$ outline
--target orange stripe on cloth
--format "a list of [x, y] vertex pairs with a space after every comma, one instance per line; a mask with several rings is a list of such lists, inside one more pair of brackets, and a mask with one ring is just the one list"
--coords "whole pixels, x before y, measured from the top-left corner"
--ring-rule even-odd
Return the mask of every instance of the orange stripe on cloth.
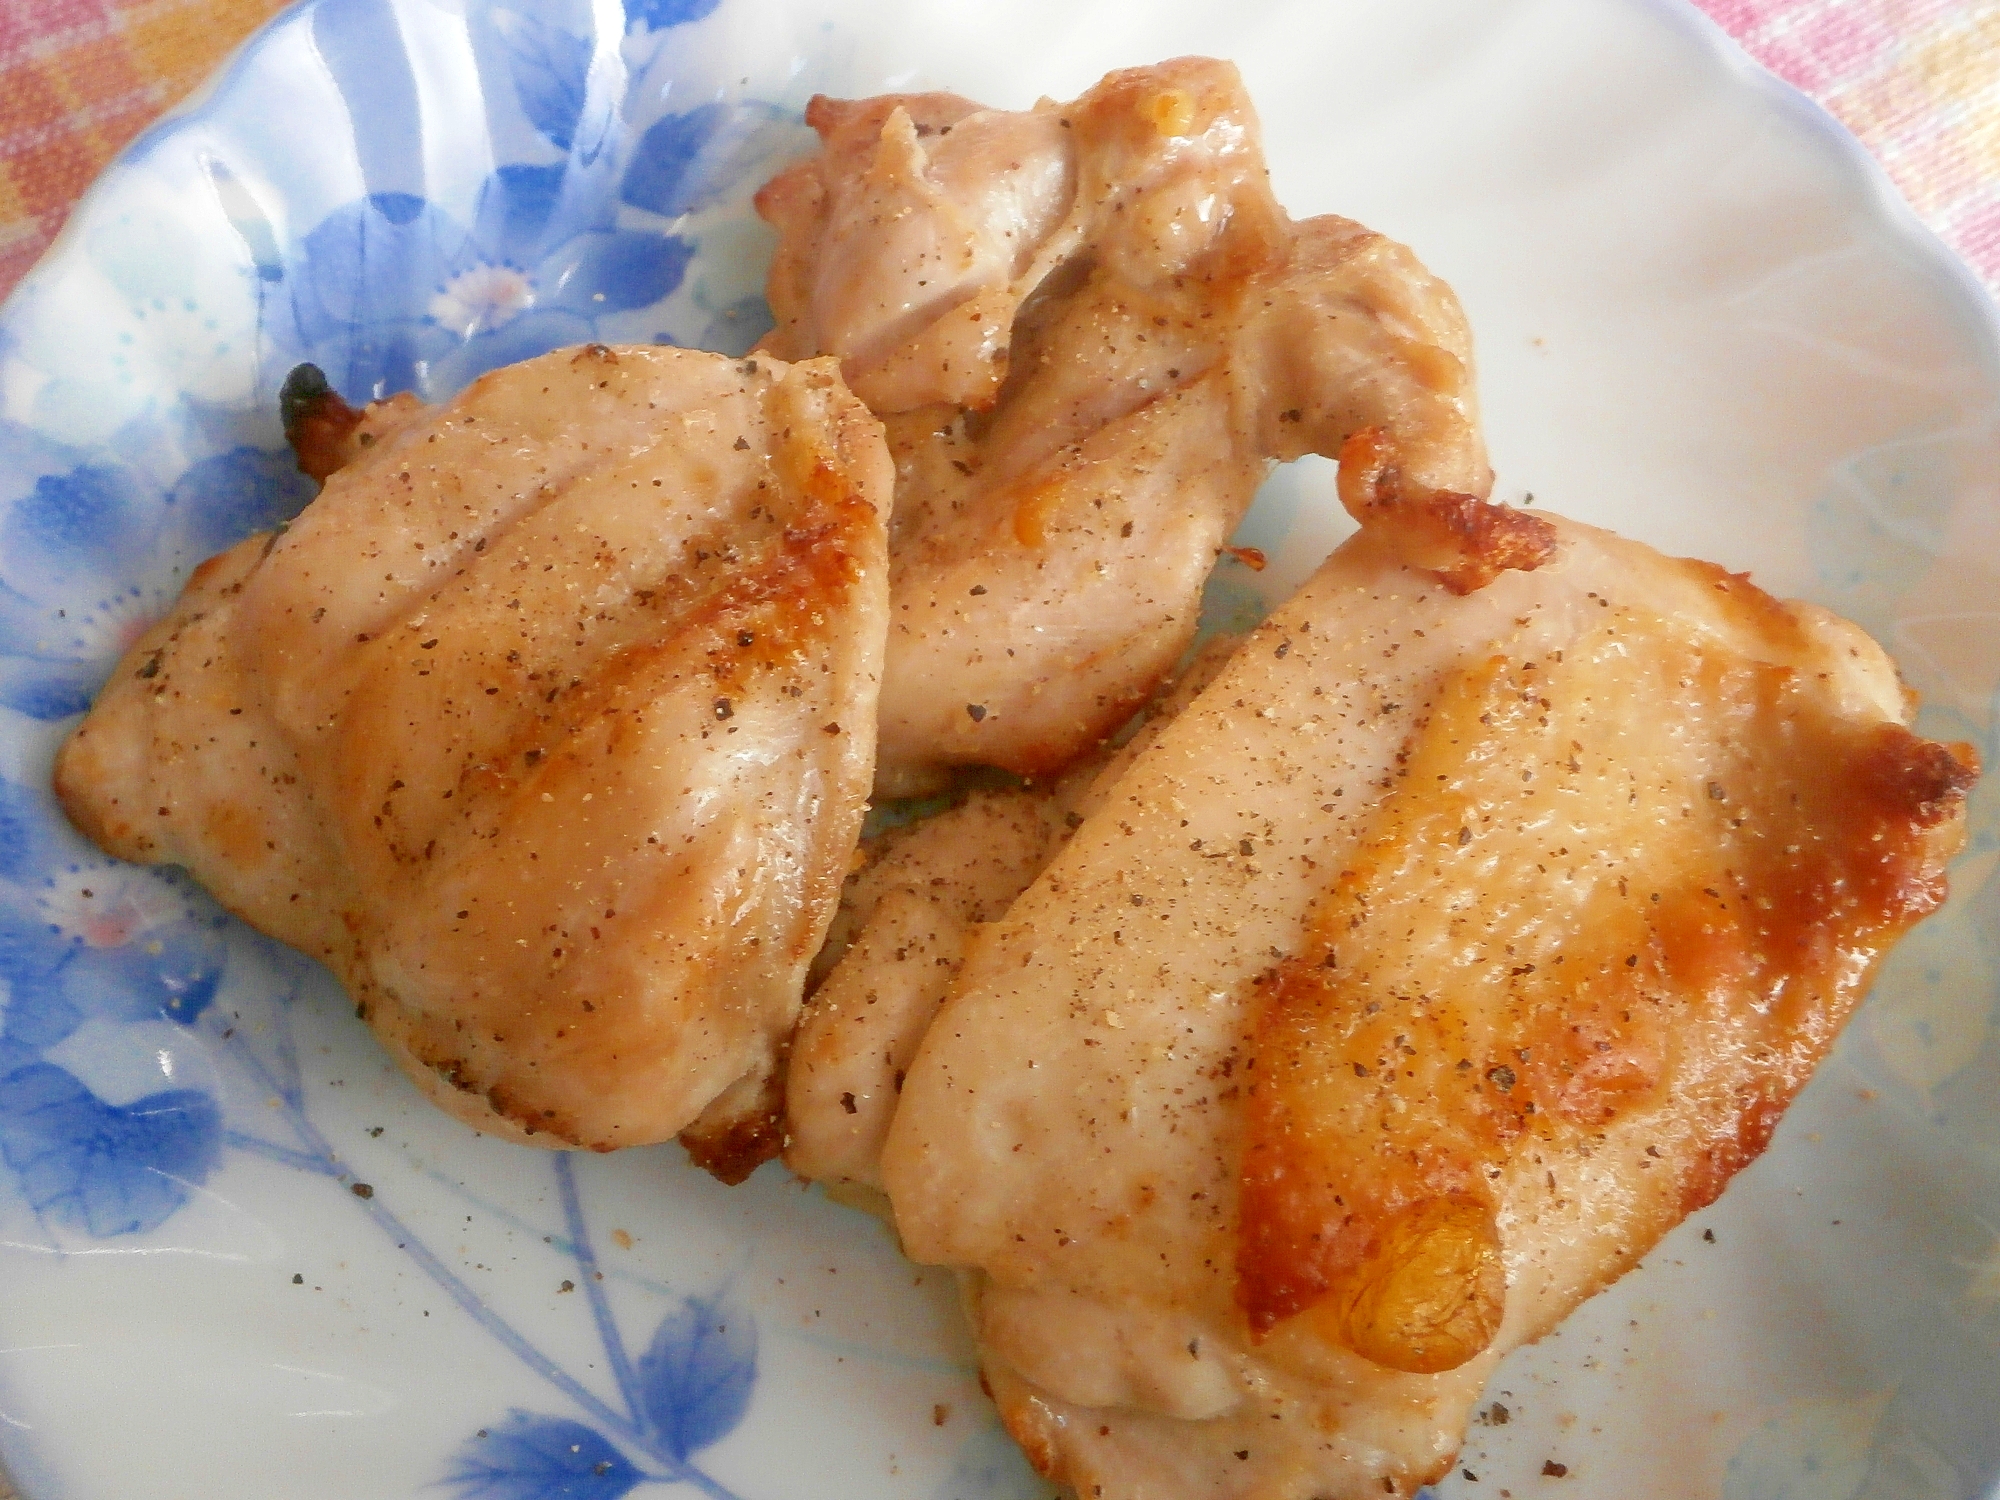
[[4, 295], [41, 255], [84, 190], [125, 145], [164, 110], [193, 92], [239, 43], [284, 5], [284, 0], [0, 0], [0, 295]]

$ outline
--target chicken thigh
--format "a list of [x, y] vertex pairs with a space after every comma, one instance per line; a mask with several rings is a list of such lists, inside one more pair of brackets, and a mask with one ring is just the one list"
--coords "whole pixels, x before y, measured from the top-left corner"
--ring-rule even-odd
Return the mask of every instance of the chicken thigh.
[[874, 712], [886, 604], [885, 519], [893, 480], [878, 424], [843, 387], [831, 360], [792, 366], [667, 349], [585, 347], [497, 371], [438, 409], [374, 408], [340, 438], [354, 453], [297, 522], [204, 563], [171, 614], [136, 643], [60, 756], [56, 786], [72, 819], [108, 850], [134, 860], [179, 862], [250, 923], [327, 962], [410, 1075], [443, 1106], [479, 1127], [540, 1144], [606, 1149], [682, 1136], [718, 1175], [736, 1176], [776, 1148], [773, 1071], [851, 858], [872, 773]]
[[[1444, 1471], [1493, 1364], [1618, 1276], [1761, 1150], [1900, 932], [1940, 903], [1975, 767], [1971, 749], [1917, 738], [1894, 666], [1863, 633], [1813, 606], [1777, 602], [1740, 577], [1556, 519], [1516, 512], [1481, 588], [1405, 562], [1445, 512], [1369, 511], [1380, 491], [1359, 462], [1350, 495], [1366, 524], [1129, 768], [1049, 867], [979, 939], [909, 1067], [880, 1170], [908, 1254], [961, 1270], [986, 1377], [1009, 1427], [1044, 1474], [1095, 1500], [1354, 1500], [1412, 1492]], [[1522, 543], [1539, 567], [1505, 562]]]
[[1253, 110], [1232, 65], [1190, 58], [1112, 74], [1076, 101], [1007, 113], [938, 93], [812, 103], [807, 113], [825, 148], [764, 186], [757, 206], [782, 235], [768, 290], [777, 324], [764, 346], [782, 358], [835, 354], [852, 386], [884, 420], [898, 475], [891, 539], [892, 607], [881, 715], [881, 786], [908, 792], [951, 765], [982, 762], [1033, 775], [1063, 766], [1113, 731], [1154, 689], [1193, 638], [1203, 580], [1272, 461], [1339, 451], [1359, 430], [1372, 429], [1400, 494], [1486, 496], [1491, 479], [1477, 425], [1469, 337], [1455, 296], [1403, 247], [1340, 217], [1290, 222], [1270, 191]]
[[827, 941], [813, 968], [819, 983], [801, 1016], [785, 1079], [786, 1164], [801, 1177], [822, 1181], [879, 1210], [879, 1159], [907, 1068], [983, 926], [999, 919], [1134, 760], [1220, 670], [1242, 638], [1222, 633], [1207, 640], [1148, 707], [1128, 739], [1088, 756], [1056, 781], [971, 790], [957, 803], [919, 822], [892, 828], [863, 843], [868, 863], [849, 877]]

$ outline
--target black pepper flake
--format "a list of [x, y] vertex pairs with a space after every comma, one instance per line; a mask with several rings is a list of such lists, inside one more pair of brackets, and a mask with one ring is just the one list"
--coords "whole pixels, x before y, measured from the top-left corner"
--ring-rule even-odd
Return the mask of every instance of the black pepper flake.
[[736, 638], [739, 648], [748, 648], [755, 644], [755, 635], [753, 631], [746, 629], [739, 631]]
[[1457, 837], [1457, 843], [1461, 848], [1471, 842], [1472, 833], [1468, 825], [1462, 825]]
[[1517, 1080], [1512, 1067], [1502, 1064], [1489, 1069], [1485, 1076], [1498, 1089], [1504, 1093], [1511, 1091]]
[[141, 679], [150, 679], [156, 677], [160, 669], [163, 651], [155, 650], [143, 666], [136, 671], [135, 676]]
[[838, 736], [841, 732], [841, 726], [836, 722], [830, 722], [822, 727], [822, 732], [831, 736]]
[[967, 704], [966, 711], [974, 723], [981, 722], [987, 715], [987, 708], [981, 704]]
[[985, 585], [980, 584], [972, 586], [969, 592], [972, 596], [984, 596], [988, 591]]
[[372, 1184], [357, 1182], [350, 1185], [350, 1190], [354, 1196], [364, 1199], [372, 1199], [374, 1192]]
[[433, 650], [439, 643], [437, 638], [433, 638], [419, 643], [420, 649], [427, 650]]
[[570, 1293], [576, 1289], [573, 1281], [566, 1279], [562, 1281], [557, 1289], [558, 1294]]
[[295, 1273], [291, 1280], [293, 1285], [304, 1285], [304, 1279], [302, 1273]]
[[594, 1464], [591, 1471], [594, 1476], [602, 1476], [611, 1472], [613, 1465], [611, 1460], [601, 1460]]
[[1234, 1450], [1236, 1457], [1240, 1460], [1247, 1461], [1250, 1455], [1250, 1450]]
[[1716, 1242], [1716, 1237], [1712, 1229], [1705, 1229], [1702, 1237], [1704, 1242], [1712, 1244]]
[[1549, 1459], [1544, 1464], [1541, 1471], [1544, 1476], [1551, 1477], [1564, 1477], [1569, 1473], [1566, 1465]]
[[739, 436], [733, 445], [734, 451], [747, 451], [750, 446], [746, 437]]
[[1461, 1473], [1464, 1479], [1469, 1482], [1478, 1482], [1478, 1476], [1468, 1469], [1461, 1467]]
[[1709, 781], [1706, 786], [1706, 792], [1709, 800], [1722, 801], [1726, 799], [1726, 793], [1721, 783], [1714, 781]]
[[1292, 643], [1287, 639], [1280, 642], [1275, 649], [1274, 656], [1281, 659], [1289, 655]]
[[854, 1094], [850, 1090], [840, 1095], [840, 1102], [844, 1112], [850, 1115], [858, 1113], [858, 1107]]
[[719, 720], [726, 720], [733, 717], [734, 710], [731, 700], [725, 697], [719, 697], [714, 700], [713, 709], [715, 717]]
[[1491, 1425], [1507, 1425], [1511, 1419], [1511, 1414], [1508, 1408], [1502, 1403], [1494, 1402], [1486, 1414], [1486, 1420]]

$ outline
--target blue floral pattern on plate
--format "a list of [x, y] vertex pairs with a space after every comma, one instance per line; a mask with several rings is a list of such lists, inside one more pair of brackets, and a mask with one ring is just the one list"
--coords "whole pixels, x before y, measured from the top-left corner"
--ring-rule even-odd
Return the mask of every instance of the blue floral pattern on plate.
[[[196, 1265], [172, 1291], [249, 1343], [262, 1323], [283, 1333], [245, 1366], [174, 1343], [173, 1375], [136, 1388], [118, 1426], [176, 1436], [253, 1405], [240, 1388], [304, 1372], [350, 1395], [289, 1408], [202, 1470], [221, 1500], [273, 1492], [253, 1476], [260, 1445], [291, 1484], [312, 1422], [376, 1422], [334, 1449], [393, 1467], [370, 1491], [481, 1500], [566, 1500], [667, 1487], [750, 1500], [822, 1490], [950, 1500], [1020, 1500], [1045, 1494], [981, 1401], [944, 1284], [901, 1263], [879, 1231], [769, 1175], [725, 1196], [661, 1153], [608, 1162], [515, 1151], [435, 1120], [387, 1071], [322, 973], [239, 927], [179, 876], [107, 862], [67, 829], [46, 788], [51, 752], [124, 646], [214, 550], [293, 515], [311, 492], [278, 443], [275, 391], [293, 362], [312, 359], [352, 401], [409, 388], [438, 399], [494, 366], [577, 340], [676, 341], [741, 353], [770, 323], [758, 291], [765, 237], [747, 193], [806, 139], [797, 113], [814, 80], [887, 84], [847, 58], [845, 32], [802, 4], [702, 0], [307, 0], [260, 37], [207, 104], [142, 140], [0, 322], [0, 1252], [25, 1294], [0, 1327], [0, 1450], [34, 1497], [133, 1491], [87, 1479], [90, 1457], [11, 1419], [30, 1389], [61, 1392], [62, 1365], [16, 1365], [84, 1334], [97, 1340], [78, 1389], [93, 1398], [137, 1357], [75, 1312], [40, 1344], [23, 1334], [38, 1296], [87, 1307], [90, 1267]], [[1917, 1266], [1894, 1295], [1844, 1307], [1849, 1322], [1900, 1320], [1915, 1333], [1857, 1338], [1898, 1358], [1831, 1376], [1832, 1394], [1774, 1394], [1737, 1414], [1722, 1483], [1728, 1500], [1963, 1500], [2000, 1472], [2000, 1421], [1967, 1376], [2000, 1314], [2000, 1215], [1971, 1190], [1888, 1196], [1886, 1218], [1941, 1223], [1917, 1238], [1806, 1239], [1783, 1186], [1720, 1206], [1819, 1273], [1800, 1286], [1865, 1285], [1880, 1265]], [[2000, 931], [2000, 797], [1985, 789], [1953, 910], [1909, 944], [1831, 1069], [1893, 1117], [1882, 1125], [1819, 1093], [1814, 1122], [1878, 1180], [1922, 1181], [1896, 1153], [1921, 1134], [1923, 1171], [1997, 1182], [1991, 1032]], [[1970, 486], [1943, 470], [1991, 454], [1991, 438], [1969, 428], [1865, 452], [1834, 477], [1802, 526], [1822, 596], [1917, 657], [1993, 622], [1920, 610], [1956, 545], [1951, 511]], [[1507, 1461], [1532, 1480], [1547, 1448], [1587, 1487], [1547, 1347], [1502, 1374], [1545, 1398], [1514, 1397], [1511, 1427], [1480, 1426], [1438, 1496], [1490, 1494]], [[1676, 1310], [1715, 1290], [1680, 1274], [1676, 1250], [1566, 1327], [1572, 1347], [1627, 1337], [1620, 1319], [1652, 1294]], [[445, 1413], [420, 1431], [394, 1427], [397, 1400], [370, 1395], [356, 1324], [432, 1384], [408, 1396]], [[1926, 729], [2000, 753], [1990, 693], [1933, 693]], [[1280, 556], [1301, 509], [1298, 495], [1255, 515], [1242, 540]], [[1209, 615], [1240, 622], [1264, 602], [1240, 569], [1221, 571]], [[1832, 1175], [1783, 1132], [1766, 1181]], [[1735, 1264], [1737, 1303], [1787, 1292]], [[210, 1274], [255, 1310], [203, 1298]], [[286, 1302], [345, 1287], [352, 1307]], [[200, 1391], [174, 1429], [173, 1386]]]

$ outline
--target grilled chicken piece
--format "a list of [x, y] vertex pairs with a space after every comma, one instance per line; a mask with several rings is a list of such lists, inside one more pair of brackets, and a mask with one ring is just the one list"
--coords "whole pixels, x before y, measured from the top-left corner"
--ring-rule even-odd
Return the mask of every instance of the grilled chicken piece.
[[893, 610], [882, 701], [880, 784], [893, 793], [919, 788], [950, 764], [986, 763], [1033, 775], [1059, 768], [1104, 738], [1149, 696], [1194, 636], [1202, 581], [1273, 460], [1337, 453], [1361, 429], [1376, 430], [1385, 494], [1486, 496], [1491, 479], [1476, 421], [1470, 340], [1456, 298], [1403, 247], [1340, 217], [1291, 223], [1270, 193], [1254, 114], [1232, 65], [1193, 58], [1112, 74], [1075, 102], [996, 112], [949, 94], [897, 95], [854, 102], [815, 98], [807, 113], [825, 148], [766, 184], [757, 206], [782, 236], [767, 288], [777, 324], [764, 346], [784, 359], [829, 352], [886, 426], [899, 477], [891, 537]]
[[1044, 1474], [1098, 1500], [1375, 1500], [1442, 1475], [1493, 1364], [1614, 1279], [1757, 1154], [1901, 932], [1940, 903], [1975, 765], [1970, 749], [1918, 739], [1893, 664], [1857, 629], [1812, 606], [1777, 602], [1741, 578], [1551, 517], [1521, 516], [1488, 563], [1525, 541], [1546, 560], [1461, 593], [1401, 559], [1422, 506], [1371, 513], [1372, 484], [1349, 497], [1374, 519], [1244, 645], [1221, 676], [1140, 755], [1044, 873], [976, 943], [907, 1074], [880, 1171], [910, 1256], [961, 1269], [987, 1380], [1009, 1427]]
[[905, 1071], [954, 976], [977, 925], [997, 919], [1066, 837], [1063, 802], [1052, 788], [974, 789], [961, 803], [891, 837], [869, 866], [851, 878], [830, 948], [839, 955], [802, 1014], [786, 1073], [786, 1164], [802, 1178], [877, 1187], [878, 1161]]
[[1219, 671], [1242, 638], [1220, 634], [1202, 645], [1121, 746], [1091, 755], [1054, 782], [972, 790], [959, 803], [920, 822], [893, 828], [864, 843], [869, 863], [849, 877], [828, 940], [814, 966], [820, 983], [800, 1019], [786, 1078], [786, 1164], [802, 1178], [879, 1190], [879, 1159], [907, 1069], [982, 926], [999, 919], [1137, 756]]
[[384, 426], [283, 534], [256, 536], [201, 567], [171, 615], [139, 640], [60, 756], [56, 785], [71, 818], [109, 851], [131, 859], [181, 863], [247, 921], [329, 963], [410, 1076], [443, 1106], [480, 1128], [547, 1145], [608, 1149], [686, 1134], [699, 1159], [731, 1176], [775, 1149], [772, 1072], [850, 862], [872, 773], [874, 709], [886, 604], [885, 515], [893, 481], [878, 426], [824, 361], [790, 367], [669, 349], [587, 346], [491, 373], [450, 404]]

